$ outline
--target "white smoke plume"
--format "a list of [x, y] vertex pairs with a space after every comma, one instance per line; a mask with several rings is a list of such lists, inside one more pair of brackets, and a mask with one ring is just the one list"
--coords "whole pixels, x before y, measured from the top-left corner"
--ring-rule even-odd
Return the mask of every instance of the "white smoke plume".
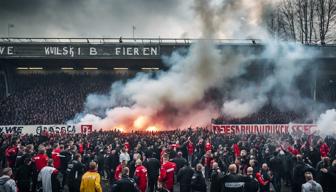
[[[226, 100], [223, 105], [222, 112], [226, 115], [233, 118], [241, 118], [252, 114], [258, 111], [268, 102], [270, 102], [281, 110], [286, 111], [290, 110], [294, 111], [298, 110], [307, 111], [307, 107], [312, 107], [313, 100], [307, 98], [303, 98], [294, 83], [296, 77], [300, 75], [308, 64], [312, 64], [307, 61], [313, 61], [313, 59], [318, 53], [314, 50], [307, 49], [304, 46], [293, 43], [283, 42], [277, 42], [270, 40], [266, 43], [264, 52], [260, 56], [264, 66], [271, 65], [273, 68], [273, 72], [265, 76], [259, 85], [250, 82], [246, 85], [239, 83], [232, 92], [231, 95], [232, 100]], [[305, 62], [300, 62], [303, 58]], [[268, 95], [272, 95], [270, 99]]]
[[[295, 78], [301, 74], [308, 62], [297, 62], [303, 59], [312, 60], [317, 53], [294, 43], [288, 43], [273, 41], [263, 26], [263, 17], [265, 12], [274, 5], [274, 1], [268, 0], [225, 0], [219, 1], [195, 0], [193, 8], [201, 24], [202, 40], [192, 45], [186, 55], [175, 52], [170, 57], [164, 58], [164, 62], [170, 66], [170, 70], [157, 72], [154, 77], [150, 74], [138, 73], [135, 78], [129, 80], [125, 83], [117, 82], [112, 85], [110, 93], [106, 95], [91, 94], [87, 98], [84, 112], [76, 117], [75, 122], [90, 123], [101, 129], [118, 129], [127, 131], [134, 130], [151, 130], [155, 127], [162, 129], [186, 128], [190, 126], [208, 126], [212, 117], [218, 117], [221, 113], [229, 117], [244, 117], [256, 112], [268, 102], [271, 102], [282, 110], [293, 110], [302, 107], [306, 110], [307, 104], [313, 101], [301, 97], [294, 84]], [[263, 38], [265, 45], [261, 54], [229, 48], [219, 49], [211, 39], [219, 36], [230, 38]], [[260, 82], [237, 83], [232, 85], [232, 80], [237, 79], [246, 74], [247, 66], [256, 61], [273, 68], [273, 72], [262, 77]], [[206, 100], [207, 94], [212, 89], [219, 89], [223, 97], [220, 104], [216, 101]], [[251, 45], [252, 50], [256, 48]]]
[[[185, 57], [175, 54], [169, 59], [171, 67], [167, 72], [159, 72], [156, 78], [152, 78], [150, 74], [138, 73], [134, 79], [129, 80], [124, 84], [119, 82], [113, 85], [109, 95], [91, 95], [87, 98], [86, 105], [86, 111], [92, 111], [105, 110], [105, 117], [101, 119], [91, 114], [85, 116], [80, 120], [83, 122], [90, 122], [94, 121], [97, 126], [105, 129], [121, 127], [125, 129], [130, 127], [134, 128], [143, 129], [150, 126], [163, 126], [166, 128], [178, 128], [175, 126], [186, 126], [183, 122], [189, 122], [192, 124], [204, 126], [204, 122], [209, 122], [210, 117], [215, 114], [214, 107], [209, 103], [205, 105], [202, 101], [205, 93], [209, 88], [218, 86], [223, 79], [223, 75], [224, 67], [221, 62], [222, 57], [217, 49], [206, 41], [198, 43], [191, 47], [190, 51]], [[171, 125], [164, 119], [170, 117], [174, 118], [169, 121]], [[160, 118], [165, 114], [165, 118]], [[136, 121], [141, 116], [138, 123]]]
[[324, 136], [329, 135], [336, 135], [336, 110], [334, 109], [330, 109], [325, 112], [326, 113], [321, 114], [317, 122], [317, 124], [320, 134]]

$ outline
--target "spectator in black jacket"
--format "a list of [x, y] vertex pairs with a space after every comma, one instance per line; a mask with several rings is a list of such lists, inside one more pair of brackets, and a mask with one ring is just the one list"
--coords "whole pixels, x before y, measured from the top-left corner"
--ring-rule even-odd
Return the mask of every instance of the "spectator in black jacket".
[[191, 180], [193, 176], [194, 172], [194, 170], [186, 163], [179, 171], [177, 175], [177, 182], [181, 183], [180, 184], [180, 192], [190, 192], [191, 190]]
[[60, 153], [60, 168], [59, 172], [60, 171], [62, 175], [62, 185], [61, 185], [63, 188], [66, 183], [66, 172], [68, 165], [68, 164], [71, 160], [70, 146], [68, 145], [66, 146], [60, 145], [61, 152]]
[[157, 186], [157, 183], [159, 174], [160, 166], [161, 168], [160, 161], [157, 159], [152, 157], [148, 157], [144, 162], [143, 165], [146, 167], [148, 175], [148, 186], [149, 192], [153, 192], [155, 187], [156, 190]]
[[122, 173], [121, 180], [118, 181], [113, 185], [112, 190], [114, 192], [139, 192], [138, 188], [137, 187], [136, 183], [133, 179], [129, 177], [129, 169], [128, 167], [124, 167], [122, 170]]
[[323, 157], [321, 161], [317, 164], [316, 170], [317, 172], [316, 181], [322, 185], [323, 191], [328, 191], [329, 178], [328, 169], [330, 165], [330, 161], [329, 157]]
[[210, 179], [211, 183], [210, 188], [210, 192], [220, 192], [221, 188], [221, 179], [223, 176], [223, 175], [220, 169], [219, 168], [218, 163], [214, 162], [212, 166], [211, 176]]
[[223, 177], [222, 182], [222, 187], [221, 191], [230, 192], [243, 192], [244, 190], [244, 184], [245, 179], [242, 175], [238, 174], [237, 173], [237, 168], [235, 164], [231, 164], [228, 169], [229, 173]]
[[33, 169], [33, 167], [31, 162], [31, 158], [25, 158], [24, 161], [24, 163], [18, 167], [16, 174], [17, 184], [19, 191], [25, 191], [29, 192], [30, 190], [30, 184], [32, 180], [31, 181]]
[[252, 167], [248, 167], [247, 170], [247, 174], [245, 182], [245, 191], [250, 192], [257, 192], [259, 189], [259, 184], [254, 175], [253, 176], [253, 171], [254, 171]]
[[304, 173], [306, 168], [305, 163], [304, 163], [301, 155], [297, 155], [296, 158], [297, 162], [295, 168], [294, 166], [293, 177], [292, 190], [293, 192], [298, 191], [302, 190], [301, 189], [302, 184], [306, 183], [305, 182], [305, 180]]
[[192, 191], [195, 192], [206, 192], [206, 182], [202, 172], [203, 167], [202, 164], [197, 164], [195, 170], [195, 172], [192, 177], [191, 182]]
[[328, 170], [328, 174], [330, 178], [329, 190], [330, 189], [334, 189], [335, 191], [336, 187], [336, 161], [335, 159], [332, 163], [332, 165]]
[[108, 166], [111, 171], [111, 173], [109, 181], [110, 183], [114, 182], [114, 176], [116, 168], [119, 164], [119, 157], [116, 151], [117, 150], [112, 150], [110, 155], [109, 153], [108, 156]]
[[67, 184], [69, 188], [69, 191], [74, 192], [79, 192], [80, 190], [80, 185], [82, 177], [82, 176], [84, 173], [84, 166], [81, 161], [82, 161], [81, 155], [80, 154], [76, 154], [74, 160], [69, 163], [67, 171]]
[[176, 173], [178, 173], [181, 168], [185, 165], [187, 164], [187, 160], [184, 158], [183, 159], [183, 155], [181, 151], [180, 150], [177, 154], [177, 158], [176, 156], [172, 161], [173, 162], [176, 164]]

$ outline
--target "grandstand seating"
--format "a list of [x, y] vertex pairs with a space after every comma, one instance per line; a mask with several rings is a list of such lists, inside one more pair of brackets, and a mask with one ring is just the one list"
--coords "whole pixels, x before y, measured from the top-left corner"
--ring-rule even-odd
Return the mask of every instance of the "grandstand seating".
[[82, 111], [86, 96], [90, 93], [104, 93], [108, 91], [113, 81], [121, 78], [111, 74], [101, 74], [97, 75], [87, 74], [74, 74], [56, 73], [54, 74], [17, 74], [14, 81], [14, 89], [10, 96], [0, 100], [0, 125], [21, 124], [21, 125], [36, 124], [61, 124], [74, 117], [75, 114]]
[[[91, 93], [107, 93], [112, 83], [116, 80], [130, 77], [120, 74], [102, 74], [84, 73], [78, 74], [56, 73], [49, 73], [47, 74], [15, 74], [13, 85], [13, 89], [11, 95], [7, 97], [0, 97], [0, 125], [14, 125], [53, 124], [64, 124], [68, 120], [72, 119], [79, 112], [83, 111], [84, 103], [87, 95]], [[244, 118], [231, 118], [221, 117], [213, 119], [213, 123], [249, 124], [254, 123], [260, 124], [263, 123], [276, 124], [292, 122], [305, 123], [311, 123], [312, 121], [306, 119], [305, 114], [292, 112], [282, 112], [268, 104], [262, 108], [259, 112]], [[328, 80], [322, 80], [318, 86], [317, 91], [317, 100], [325, 102], [331, 102], [336, 100], [336, 81]], [[3, 81], [0, 81], [0, 95], [5, 95], [5, 85]], [[0, 73], [0, 78], [3, 78]]]

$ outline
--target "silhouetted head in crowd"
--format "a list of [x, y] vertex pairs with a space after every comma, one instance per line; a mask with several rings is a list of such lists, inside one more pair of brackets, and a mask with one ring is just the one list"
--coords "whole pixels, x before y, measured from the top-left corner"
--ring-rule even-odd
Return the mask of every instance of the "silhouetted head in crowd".
[[169, 156], [167, 153], [163, 154], [162, 160], [163, 158], [163, 163], [165, 163], [169, 161]]
[[268, 165], [265, 163], [263, 163], [262, 166], [262, 170], [264, 171], [268, 171]]
[[200, 163], [196, 165], [196, 169], [194, 169], [198, 172], [201, 172], [203, 168], [202, 163], [201, 165]]
[[54, 163], [53, 159], [48, 159], [47, 165], [51, 167], [55, 166], [52, 164]]
[[248, 167], [247, 170], [247, 176], [248, 176], [252, 177], [253, 175], [253, 168], [252, 167]]
[[39, 146], [38, 153], [41, 154], [45, 154], [45, 147], [43, 146]]
[[8, 168], [4, 168], [2, 171], [2, 175], [6, 175], [10, 177], [11, 177], [13, 173], [11, 168], [7, 167]]
[[89, 170], [92, 171], [96, 171], [97, 169], [97, 164], [96, 163], [92, 161], [92, 162], [89, 163]]
[[303, 162], [303, 158], [302, 155], [296, 155], [296, 158], [297, 162]]
[[124, 167], [122, 170], [122, 175], [127, 176], [129, 176], [129, 168], [128, 167]]
[[136, 166], [142, 165], [142, 161], [139, 159], [137, 159], [135, 163]]
[[217, 162], [214, 162], [212, 166], [213, 169], [218, 169], [219, 167]]
[[80, 162], [81, 162], [82, 159], [81, 154], [77, 153], [74, 158], [76, 160]]
[[314, 180], [313, 179], [313, 175], [310, 171], [306, 171], [304, 174], [306, 181]]
[[237, 170], [237, 166], [234, 164], [230, 164], [228, 168], [229, 173], [232, 174], [236, 174]]

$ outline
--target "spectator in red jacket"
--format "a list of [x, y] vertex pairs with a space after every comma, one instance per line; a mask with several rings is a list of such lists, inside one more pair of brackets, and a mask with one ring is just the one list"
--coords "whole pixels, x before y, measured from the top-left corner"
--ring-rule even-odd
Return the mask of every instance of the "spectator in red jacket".
[[173, 192], [174, 180], [174, 175], [176, 167], [176, 164], [171, 162], [169, 162], [169, 156], [168, 154], [164, 154], [162, 160], [163, 158], [163, 162], [162, 165], [160, 169], [160, 174], [158, 179], [159, 181], [164, 183], [165, 187], [171, 192]]
[[40, 147], [40, 148], [37, 155], [33, 157], [33, 161], [35, 162], [35, 165], [37, 172], [40, 172], [42, 168], [46, 166], [48, 162], [48, 157], [45, 153], [45, 149], [44, 147]]
[[122, 159], [121, 163], [116, 167], [115, 174], [114, 176], [116, 181], [119, 181], [121, 178], [122, 173], [122, 169], [127, 166], [127, 162], [126, 159]]
[[16, 157], [18, 152], [18, 150], [17, 146], [15, 142], [12, 142], [10, 146], [8, 147], [7, 148], [5, 152], [6, 158], [8, 163], [8, 167], [13, 168], [15, 164]]
[[128, 141], [127, 140], [124, 144], [124, 146], [127, 152], [129, 152], [130, 148], [130, 145]]
[[147, 186], [147, 169], [142, 165], [142, 161], [139, 159], [137, 160], [136, 161], [136, 168], [135, 172], [134, 177], [139, 188], [141, 192], [146, 192]]
[[330, 149], [328, 145], [322, 140], [321, 141], [320, 151], [321, 157], [327, 157], [327, 156], [330, 151]]
[[239, 157], [240, 155], [240, 149], [238, 145], [239, 144], [234, 144], [233, 147], [234, 152], [235, 156], [235, 158]]
[[291, 146], [290, 145], [287, 149], [292, 155], [296, 156], [296, 155], [300, 154], [299, 150]]
[[270, 179], [271, 179], [268, 171], [269, 171], [268, 165], [265, 163], [263, 164], [262, 165], [262, 170], [261, 168], [260, 172], [256, 173], [256, 178], [258, 181], [260, 185], [260, 192], [269, 192], [270, 190]]
[[190, 137], [189, 136], [187, 145], [188, 155], [188, 161], [190, 165], [192, 161], [192, 157], [194, 152], [194, 146], [191, 140], [190, 141]]
[[205, 152], [213, 150], [212, 149], [212, 145], [209, 139], [206, 140], [205, 148]]
[[60, 154], [61, 150], [58, 143], [57, 144], [56, 143], [52, 152], [52, 156], [54, 168], [58, 169], [59, 171], [61, 161], [60, 158]]

